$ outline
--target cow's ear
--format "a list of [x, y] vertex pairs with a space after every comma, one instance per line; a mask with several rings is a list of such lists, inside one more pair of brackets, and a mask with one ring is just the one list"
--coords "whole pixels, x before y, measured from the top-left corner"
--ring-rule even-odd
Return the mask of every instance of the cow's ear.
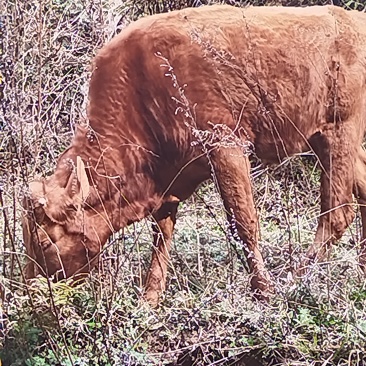
[[86, 173], [85, 167], [84, 163], [80, 157], [81, 156], [77, 156], [77, 178], [80, 186], [80, 190], [79, 194], [82, 201], [83, 202], [88, 198], [90, 191], [90, 187], [88, 177]]
[[69, 179], [65, 188], [66, 192], [71, 199], [77, 204], [82, 204], [86, 200], [89, 195], [90, 191], [90, 187], [84, 163], [80, 157], [81, 156], [77, 156], [76, 167], [76, 171], [71, 173]]

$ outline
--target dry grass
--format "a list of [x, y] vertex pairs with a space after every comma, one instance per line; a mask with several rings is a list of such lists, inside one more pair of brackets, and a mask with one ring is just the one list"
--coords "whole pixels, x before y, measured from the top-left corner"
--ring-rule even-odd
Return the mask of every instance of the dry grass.
[[[56, 157], [68, 144], [72, 136], [75, 122], [85, 118], [85, 101], [89, 61], [99, 47], [132, 19], [151, 9], [154, 2], [116, 2], [43, 0], [33, 3], [10, 1], [0, 5], [0, 70], [1, 74], [0, 153], [0, 239], [2, 246], [0, 253], [0, 282], [3, 316], [0, 326], [2, 350], [0, 356], [4, 365], [169, 365], [361, 365], [366, 364], [366, 295], [365, 280], [357, 266], [360, 225], [357, 219], [326, 262], [311, 269], [308, 276], [301, 281], [294, 282], [290, 274], [313, 237], [319, 211], [318, 183], [319, 174], [311, 157], [289, 159], [280, 167], [268, 170], [253, 160], [253, 179], [261, 229], [260, 242], [277, 291], [269, 304], [257, 303], [251, 298], [240, 246], [228, 233], [227, 225], [219, 196], [212, 185], [206, 183], [198, 193], [180, 207], [169, 272], [168, 289], [161, 306], [156, 310], [150, 309], [142, 299], [143, 277], [149, 262], [151, 239], [151, 222], [147, 219], [115, 235], [105, 247], [101, 264], [81, 286], [72, 287], [68, 281], [52, 284], [44, 279], [37, 279], [27, 286], [22, 281], [21, 271], [24, 255], [19, 219], [22, 212], [19, 203], [27, 182], [37, 174], [48, 175], [53, 171]], [[177, 6], [177, 2], [165, 2], [170, 6]], [[155, 12], [162, 3], [156, 2]]]

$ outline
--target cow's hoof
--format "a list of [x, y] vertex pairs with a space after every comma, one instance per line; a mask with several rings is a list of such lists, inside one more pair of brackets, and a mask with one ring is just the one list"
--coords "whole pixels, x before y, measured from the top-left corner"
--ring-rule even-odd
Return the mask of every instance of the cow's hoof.
[[160, 294], [159, 292], [154, 290], [146, 291], [146, 292], [144, 297], [147, 303], [153, 308], [157, 308], [159, 304], [160, 300]]
[[251, 288], [253, 295], [254, 298], [256, 299], [264, 302], [268, 302], [270, 298], [274, 293], [274, 289], [273, 285], [269, 279], [265, 277], [259, 276], [253, 276], [251, 280]]

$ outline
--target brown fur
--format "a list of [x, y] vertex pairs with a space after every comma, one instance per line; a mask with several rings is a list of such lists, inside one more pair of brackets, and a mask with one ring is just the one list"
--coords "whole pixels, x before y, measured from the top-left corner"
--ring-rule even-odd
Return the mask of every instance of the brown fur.
[[[71, 147], [60, 156], [55, 174], [49, 180], [32, 182], [28, 206], [42, 206], [45, 214], [32, 235], [30, 252], [48, 276], [60, 270], [67, 276], [87, 270], [112, 232], [152, 214], [160, 227], [154, 230], [154, 249], [151, 268], [147, 278], [147, 298], [154, 304], [164, 287], [170, 244], [178, 202], [187, 199], [201, 182], [210, 178], [212, 173], [221, 193], [230, 220], [236, 224], [236, 231], [243, 243], [252, 277], [252, 287], [262, 295], [271, 287], [257, 243], [257, 220], [251, 190], [248, 150], [253, 148], [258, 156], [267, 161], [276, 162], [290, 155], [312, 148], [318, 156], [323, 170], [321, 186], [322, 211], [314, 244], [309, 250], [307, 260], [321, 259], [330, 243], [341, 237], [353, 218], [352, 189], [363, 203], [366, 198], [364, 153], [360, 148], [365, 128], [366, 96], [366, 15], [330, 6], [305, 8], [253, 7], [242, 9], [226, 6], [212, 6], [183, 10], [144, 18], [130, 25], [101, 50], [94, 60], [89, 95], [89, 127], [78, 129]], [[83, 191], [80, 180], [74, 170], [78, 155], [84, 161], [90, 188], [82, 206], [75, 204]]]

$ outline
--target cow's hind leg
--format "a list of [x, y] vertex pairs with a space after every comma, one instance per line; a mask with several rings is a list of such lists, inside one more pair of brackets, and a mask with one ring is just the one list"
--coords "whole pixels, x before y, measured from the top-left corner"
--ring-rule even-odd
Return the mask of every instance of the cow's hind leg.
[[230, 225], [234, 235], [238, 237], [242, 241], [243, 247], [250, 273], [252, 274], [251, 283], [252, 289], [257, 297], [261, 299], [266, 299], [271, 288], [269, 276], [265, 268], [262, 256], [258, 246], [257, 238], [258, 234], [258, 227], [256, 211], [253, 198], [250, 177], [250, 165], [248, 157], [244, 156], [242, 150], [238, 148], [227, 148], [221, 147], [213, 150], [210, 154], [210, 160], [212, 165], [214, 177], [218, 184], [225, 207]]
[[308, 250], [305, 259], [303, 260], [298, 273], [302, 275], [310, 263], [322, 261], [325, 257], [329, 248], [334, 241], [340, 239], [343, 234], [354, 218], [354, 213], [352, 205], [352, 193], [353, 189], [355, 161], [357, 152], [357, 148], [355, 144], [356, 139], [352, 135], [352, 125], [347, 131], [347, 125], [342, 127], [334, 126], [327, 131], [314, 137], [311, 142], [319, 158], [322, 170], [321, 175], [321, 213], [313, 245]]
[[360, 147], [358, 151], [355, 167], [355, 176], [354, 193], [359, 205], [361, 214], [362, 226], [362, 235], [361, 248], [359, 256], [359, 261], [361, 269], [366, 273], [366, 154], [364, 150]]
[[146, 286], [145, 299], [153, 306], [157, 306], [162, 292], [165, 291], [166, 284], [167, 268], [170, 256], [170, 250], [174, 227], [175, 225], [178, 202], [165, 202], [162, 206], [153, 216], [155, 220], [153, 227], [153, 250], [151, 263], [147, 275], [145, 288]]

